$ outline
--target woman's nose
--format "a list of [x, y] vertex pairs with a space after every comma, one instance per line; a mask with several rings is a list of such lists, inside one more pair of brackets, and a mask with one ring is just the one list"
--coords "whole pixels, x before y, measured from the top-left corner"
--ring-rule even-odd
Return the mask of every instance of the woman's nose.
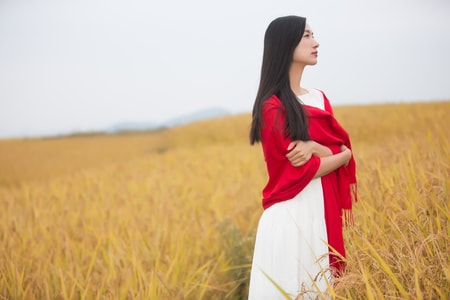
[[314, 42], [314, 46], [312, 47], [317, 48], [320, 46], [320, 45], [315, 39]]

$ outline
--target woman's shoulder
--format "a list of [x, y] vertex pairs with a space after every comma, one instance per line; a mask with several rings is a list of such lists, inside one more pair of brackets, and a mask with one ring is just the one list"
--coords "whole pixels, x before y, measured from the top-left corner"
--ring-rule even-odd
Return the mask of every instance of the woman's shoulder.
[[309, 94], [317, 97], [322, 98], [325, 96], [325, 92], [321, 89], [315, 88], [308, 88], [308, 90]]
[[263, 105], [266, 109], [269, 108], [279, 107], [282, 106], [282, 103], [278, 96], [274, 94], [272, 96], [265, 100]]
[[300, 95], [299, 98], [302, 104], [323, 109], [324, 109], [324, 95], [322, 91], [318, 89], [313, 88], [309, 88], [307, 93], [303, 95]]
[[284, 117], [285, 108], [283, 103], [282, 102], [276, 95], [273, 95], [263, 102], [262, 112], [265, 117], [263, 118], [274, 118], [278, 116], [282, 118]]
[[320, 108], [332, 114], [333, 114], [333, 110], [330, 102], [326, 95], [326, 94], [323, 90], [315, 88], [309, 89], [309, 91], [311, 95], [312, 101], [313, 102], [309, 105], [314, 106]]
[[268, 103], [281, 103], [281, 101], [279, 97], [275, 94], [271, 95], [266, 101]]

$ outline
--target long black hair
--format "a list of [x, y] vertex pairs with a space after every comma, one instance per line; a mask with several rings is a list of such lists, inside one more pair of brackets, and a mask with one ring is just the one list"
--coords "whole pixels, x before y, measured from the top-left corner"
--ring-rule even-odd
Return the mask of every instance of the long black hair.
[[309, 140], [307, 120], [305, 113], [297, 97], [290, 87], [289, 72], [293, 59], [294, 50], [298, 45], [305, 31], [306, 18], [295, 16], [284, 16], [273, 20], [269, 25], [265, 33], [264, 42], [264, 48], [259, 87], [253, 108], [250, 135], [250, 143], [261, 142], [261, 136], [262, 116], [262, 110], [264, 102], [274, 94], [278, 96], [284, 106], [285, 114], [285, 124], [283, 134], [293, 140]]

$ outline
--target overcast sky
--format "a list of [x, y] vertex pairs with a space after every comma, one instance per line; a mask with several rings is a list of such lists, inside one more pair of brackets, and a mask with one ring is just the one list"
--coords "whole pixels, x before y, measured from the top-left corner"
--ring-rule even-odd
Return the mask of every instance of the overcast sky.
[[64, 1], [60, 0], [0, 0], [0, 138], [47, 135], [103, 129], [115, 123], [127, 121], [139, 122], [143, 121], [158, 122], [211, 107], [221, 107], [232, 113], [251, 112], [260, 73], [264, 31], [271, 20], [279, 16], [294, 14], [306, 17], [320, 45], [318, 64], [305, 70], [302, 81], [303, 86], [323, 89], [334, 105], [397, 102], [450, 100], [450, 0], [381, 0], [371, 1], [349, 0], [269, 0], [228, 0], [224, 1], [190, 0], [143, 1], [93, 0]]

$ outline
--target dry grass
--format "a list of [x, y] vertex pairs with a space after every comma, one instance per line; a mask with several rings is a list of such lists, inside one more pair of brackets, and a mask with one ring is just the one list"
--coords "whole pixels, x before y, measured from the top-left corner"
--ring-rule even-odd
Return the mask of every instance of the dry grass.
[[[202, 122], [158, 132], [122, 135], [0, 141], [0, 299], [245, 299], [256, 224], [261, 213], [260, 191], [266, 180], [265, 166], [259, 146], [249, 147], [247, 137], [250, 115], [241, 115]], [[445, 299], [450, 297], [450, 216], [449, 201], [450, 175], [449, 102], [336, 108], [336, 115], [352, 135], [358, 170], [360, 202], [355, 207], [356, 226], [346, 230], [349, 272], [333, 290], [335, 299]]]

